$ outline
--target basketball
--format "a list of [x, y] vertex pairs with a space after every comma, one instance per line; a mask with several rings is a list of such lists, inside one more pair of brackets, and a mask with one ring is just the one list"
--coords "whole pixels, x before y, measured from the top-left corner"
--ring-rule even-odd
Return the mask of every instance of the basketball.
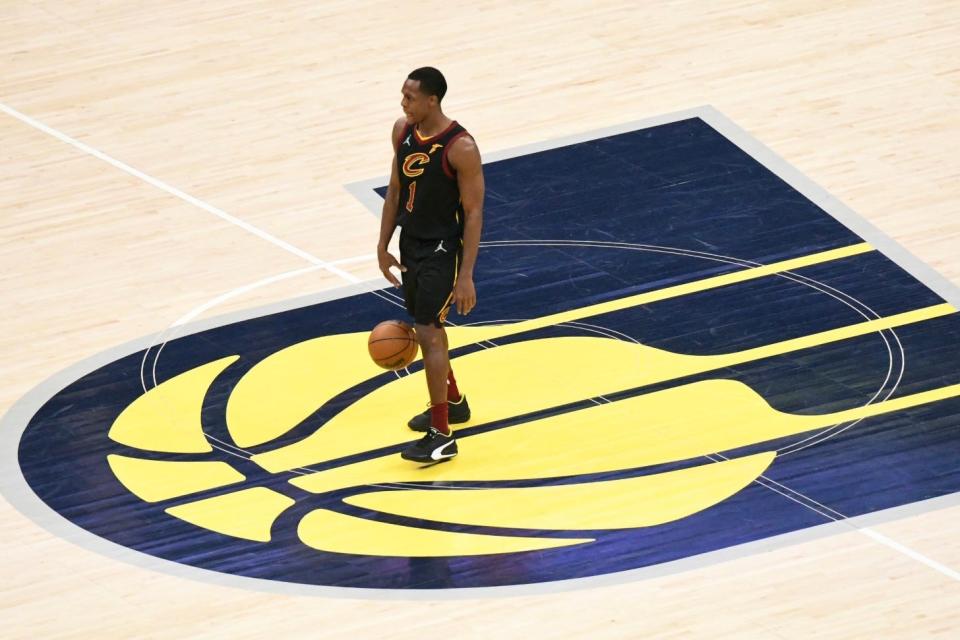
[[368, 349], [371, 357], [376, 364], [384, 369], [395, 370], [405, 368], [415, 359], [418, 353], [418, 345], [414, 330], [409, 324], [396, 320], [389, 320], [379, 323], [371, 332], [368, 339]]

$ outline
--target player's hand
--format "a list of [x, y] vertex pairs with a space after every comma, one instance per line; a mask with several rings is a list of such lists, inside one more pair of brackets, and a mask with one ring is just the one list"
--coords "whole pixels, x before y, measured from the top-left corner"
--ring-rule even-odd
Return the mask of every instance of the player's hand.
[[465, 316], [473, 309], [476, 304], [476, 293], [472, 277], [461, 275], [458, 278], [453, 291], [453, 297], [458, 313]]
[[400, 272], [405, 272], [406, 268], [389, 252], [378, 248], [377, 255], [380, 270], [386, 279], [395, 287], [399, 288], [401, 284], [400, 280], [392, 273], [391, 268], [396, 267]]

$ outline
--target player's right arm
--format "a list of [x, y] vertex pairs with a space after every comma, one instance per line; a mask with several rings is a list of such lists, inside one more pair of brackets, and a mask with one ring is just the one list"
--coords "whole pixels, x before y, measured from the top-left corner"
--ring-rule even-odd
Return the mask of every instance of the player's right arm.
[[406, 270], [393, 255], [389, 253], [387, 248], [396, 228], [399, 204], [400, 188], [396, 156], [400, 136], [406, 123], [406, 118], [400, 118], [394, 124], [391, 136], [391, 140], [394, 152], [391, 168], [391, 175], [384, 201], [381, 218], [381, 224], [377, 252], [379, 268], [386, 279], [396, 287], [401, 286], [400, 280], [389, 270], [393, 267], [397, 267], [401, 272]]

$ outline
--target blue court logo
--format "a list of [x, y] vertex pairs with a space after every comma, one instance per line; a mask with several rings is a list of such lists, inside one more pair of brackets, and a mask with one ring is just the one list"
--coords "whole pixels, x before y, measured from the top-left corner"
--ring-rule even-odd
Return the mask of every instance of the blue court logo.
[[[843, 260], [870, 252], [870, 245], [858, 244], [750, 268], [524, 320], [449, 328], [458, 374], [470, 382], [475, 418], [457, 431], [463, 454], [449, 463], [421, 467], [401, 459], [397, 451], [414, 437], [403, 420], [424, 388], [423, 372], [417, 367], [397, 376], [383, 373], [364, 356], [367, 332], [344, 332], [300, 341], [273, 352], [244, 368], [241, 355], [232, 354], [200, 363], [161, 381], [113, 410], [115, 417], [82, 436], [98, 443], [84, 465], [58, 464], [59, 474], [77, 474], [68, 484], [95, 478], [118, 488], [108, 506], [98, 508], [96, 519], [103, 522], [150, 516], [141, 543], [172, 538], [170, 553], [182, 562], [212, 545], [245, 548], [252, 564], [294, 551], [309, 564], [314, 584], [340, 585], [343, 568], [325, 572], [329, 556], [357, 565], [387, 566], [400, 560], [442, 564], [468, 561], [498, 569], [474, 580], [474, 586], [497, 584], [510, 557], [551, 564], [554, 579], [564, 578], [564, 567], [579, 567], [614, 537], [683, 523], [730, 499], [761, 478], [776, 461], [779, 449], [770, 443], [787, 437], [804, 443], [839, 426], [960, 395], [958, 385], [830, 413], [800, 416], [775, 410], [754, 389], [740, 381], [710, 377], [717, 370], [864, 336], [953, 313], [950, 305], [937, 305], [729, 353], [704, 356], [671, 352], [579, 323], [599, 315], [627, 312], [655, 303], [781, 275], [792, 269]], [[27, 440], [45, 441], [43, 420], [25, 434]], [[204, 422], [221, 422], [225, 437], [214, 436]], [[348, 586], [369, 586], [352, 574]], [[375, 575], [370, 586], [383, 587], [383, 575]], [[565, 326], [567, 335], [548, 334]]]

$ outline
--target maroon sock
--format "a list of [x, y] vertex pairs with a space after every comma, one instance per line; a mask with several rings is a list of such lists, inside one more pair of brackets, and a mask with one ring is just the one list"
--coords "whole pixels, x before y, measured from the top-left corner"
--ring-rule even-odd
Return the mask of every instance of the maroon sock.
[[448, 406], [446, 402], [442, 402], [431, 406], [431, 426], [440, 432], [445, 435], [450, 435], [450, 429], [448, 423]]
[[460, 402], [461, 396], [454, 374], [451, 367], [448, 372], [447, 381], [448, 385], [447, 392], [447, 398], [448, 402]]

